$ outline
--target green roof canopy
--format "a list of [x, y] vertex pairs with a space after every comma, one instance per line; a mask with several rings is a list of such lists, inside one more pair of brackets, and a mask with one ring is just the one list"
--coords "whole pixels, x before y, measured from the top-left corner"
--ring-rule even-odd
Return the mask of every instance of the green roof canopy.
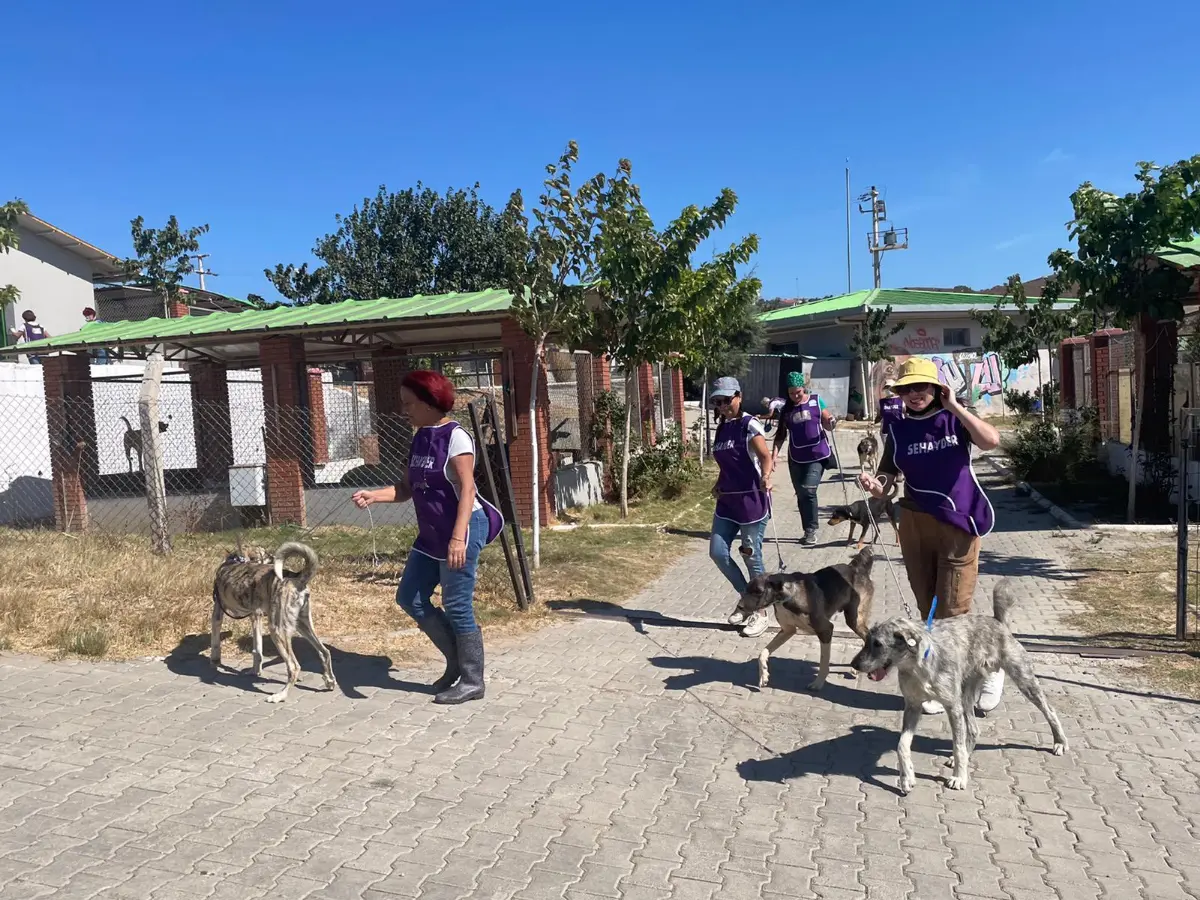
[[[871, 289], [782, 308], [763, 313], [759, 318], [768, 330], [781, 330], [793, 327], [801, 327], [840, 317], [857, 318], [872, 308], [880, 308], [891, 305], [896, 313], [945, 313], [992, 308], [1004, 295], [981, 293], [966, 293], [911, 289]], [[1057, 309], [1070, 309], [1076, 304], [1075, 299], [1056, 304]]]
[[213, 359], [237, 366], [252, 367], [258, 364], [260, 339], [275, 335], [295, 335], [305, 340], [307, 359], [316, 362], [367, 357], [373, 347], [388, 346], [427, 351], [499, 346], [499, 325], [511, 307], [511, 295], [502, 289], [394, 299], [348, 300], [337, 303], [234, 312], [217, 312], [183, 317], [91, 324], [74, 333], [0, 349], [0, 354], [57, 351], [84, 351], [97, 348], [118, 348], [142, 357], [153, 345], [162, 344], [168, 360]]
[[1182, 268], [1193, 268], [1200, 267], [1200, 236], [1195, 236], [1189, 240], [1172, 242], [1158, 252], [1158, 258]]

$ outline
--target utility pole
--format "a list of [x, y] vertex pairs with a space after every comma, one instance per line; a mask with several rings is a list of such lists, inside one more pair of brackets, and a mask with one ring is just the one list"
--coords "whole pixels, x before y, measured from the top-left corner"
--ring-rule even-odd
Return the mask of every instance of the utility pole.
[[[881, 262], [883, 253], [892, 250], [908, 249], [908, 228], [895, 228], [887, 223], [886, 204], [874, 185], [868, 191], [858, 197], [860, 213], [872, 215], [872, 228], [868, 235], [868, 248], [872, 255], [874, 288], [881, 289]], [[869, 202], [869, 208], [863, 208], [863, 202]]]
[[847, 294], [852, 293], [851, 262], [851, 220], [850, 197], [850, 174], [849, 161], [847, 157], [845, 171], [846, 228], [846, 261], [847, 283]]
[[201, 290], [205, 290], [205, 276], [218, 277], [217, 273], [210, 270], [206, 271], [204, 267], [204, 259], [208, 258], [211, 254], [205, 253], [192, 255], [188, 257], [197, 261], [196, 273], [199, 279], [199, 286]]

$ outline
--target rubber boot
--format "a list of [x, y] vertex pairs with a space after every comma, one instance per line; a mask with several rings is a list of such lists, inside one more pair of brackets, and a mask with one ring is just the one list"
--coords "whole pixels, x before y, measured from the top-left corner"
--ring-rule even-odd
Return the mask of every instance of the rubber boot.
[[481, 630], [477, 629], [469, 633], [456, 635], [457, 651], [461, 674], [459, 681], [452, 687], [437, 694], [433, 702], [445, 705], [462, 703], [471, 700], [483, 698], [485, 690], [484, 681], [484, 649]]
[[455, 638], [446, 613], [440, 608], [436, 608], [434, 613], [418, 622], [418, 626], [445, 658], [446, 666], [445, 673], [431, 685], [433, 692], [437, 693], [448, 689], [458, 681], [461, 675]]

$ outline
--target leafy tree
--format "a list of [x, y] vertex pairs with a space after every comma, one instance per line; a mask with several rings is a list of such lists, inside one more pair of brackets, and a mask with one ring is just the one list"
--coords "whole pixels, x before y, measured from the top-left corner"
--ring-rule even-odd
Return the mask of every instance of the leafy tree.
[[509, 234], [506, 242], [513, 252], [507, 285], [513, 296], [512, 314], [536, 344], [529, 400], [529, 413], [533, 474], [533, 567], [540, 566], [539, 464], [536, 414], [538, 384], [545, 365], [546, 341], [552, 333], [573, 333], [584, 310], [586, 288], [583, 280], [591, 267], [596, 223], [596, 201], [605, 181], [603, 174], [594, 176], [575, 190], [572, 186], [572, 169], [578, 158], [578, 145], [571, 141], [557, 163], [547, 164], [543, 191], [532, 213], [536, 223], [530, 230], [520, 189], [513, 193], [502, 217]]
[[[178, 299], [183, 278], [195, 271], [190, 255], [200, 252], [199, 236], [209, 231], [207, 224], [182, 230], [173, 214], [162, 229], [146, 228], [143, 217], [139, 216], [131, 222], [131, 234], [135, 257], [126, 261], [125, 268], [136, 283], [149, 287], [163, 299], [164, 314], [168, 313], [172, 302]], [[163, 456], [159, 430], [159, 398], [164, 361], [161, 345], [155, 345], [148, 355], [139, 398], [139, 415], [143, 447], [143, 473], [151, 523], [152, 548], [156, 553], [169, 554], [172, 549], [167, 516]]]
[[[1145, 370], [1144, 326], [1154, 320], [1181, 321], [1191, 284], [1191, 276], [1157, 259], [1157, 252], [1170, 242], [1191, 239], [1200, 229], [1200, 154], [1160, 168], [1151, 162], [1137, 163], [1138, 190], [1118, 197], [1085, 182], [1071, 196], [1074, 215], [1069, 228], [1078, 250], [1059, 249], [1050, 254], [1048, 261], [1052, 271], [1042, 295], [1055, 300], [1073, 286], [1078, 287], [1080, 306], [1122, 327], [1135, 327], [1136, 370], [1139, 375]], [[1150, 387], [1139, 377], [1129, 476], [1127, 519], [1134, 522], [1143, 409], [1151, 400]]]
[[[690, 346], [695, 338], [697, 316], [694, 292], [688, 289], [687, 274], [691, 269], [691, 259], [698, 248], [736, 209], [737, 196], [727, 187], [709, 207], [687, 206], [670, 226], [660, 233], [643, 203], [639, 187], [633, 182], [631, 162], [622, 159], [614, 176], [608, 180], [598, 202], [597, 270], [604, 303], [587, 309], [581, 320], [580, 341], [594, 352], [608, 353], [625, 370], [627, 407], [622, 465], [621, 515], [628, 515], [628, 478], [632, 410], [636, 397], [633, 375], [639, 365], [669, 358]], [[748, 260], [757, 249], [757, 237], [752, 234], [706, 265], [712, 267], [729, 267]]]
[[323, 263], [310, 270], [309, 265], [281, 265], [263, 272], [283, 297], [296, 304], [329, 303], [349, 298], [368, 299], [474, 291], [503, 286], [509, 273], [511, 232], [503, 216], [477, 197], [478, 183], [468, 190], [449, 189], [442, 195], [418, 182], [415, 187], [391, 194], [382, 185], [374, 198], [366, 198], [347, 215], [337, 215], [338, 230], [319, 239], [311, 252]]
[[[1043, 380], [1040, 351], [1044, 348], [1052, 355], [1056, 347], [1075, 330], [1075, 318], [1071, 313], [1054, 310], [1056, 296], [1043, 294], [1031, 304], [1028, 299], [1024, 282], [1019, 274], [1014, 274], [1007, 279], [1004, 295], [998, 299], [993, 307], [987, 311], [972, 310], [971, 315], [987, 330], [981, 343], [984, 351], [996, 353], [1005, 370], [1005, 381], [1008, 372], [1027, 364], [1037, 362], [1039, 394]], [[1046, 402], [1041, 402], [1041, 417], [1045, 417]]]
[[868, 421], [872, 419], [871, 402], [868, 398], [869, 384], [869, 373], [873, 364], [892, 357], [889, 342], [890, 338], [905, 328], [906, 322], [901, 320], [894, 325], [890, 324], [892, 309], [890, 304], [881, 309], [868, 309], [863, 322], [857, 328], [849, 344], [850, 353], [859, 358], [862, 369], [863, 399], [863, 419]]
[[[19, 246], [19, 235], [18, 228], [19, 216], [29, 212], [27, 205], [21, 199], [15, 199], [0, 206], [0, 253], [6, 253]], [[16, 286], [9, 284], [0, 287], [0, 311], [17, 300], [20, 293]]]

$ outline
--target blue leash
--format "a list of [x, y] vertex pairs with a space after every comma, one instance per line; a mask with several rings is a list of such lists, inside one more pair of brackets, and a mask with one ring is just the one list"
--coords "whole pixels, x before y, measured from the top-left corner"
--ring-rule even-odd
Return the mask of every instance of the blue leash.
[[[926, 621], [926, 631], [932, 633], [932, 626], [938, 602], [936, 594], [932, 600], [931, 608]], [[932, 650], [932, 644], [930, 643], [925, 652], [922, 659], [927, 659]]]

